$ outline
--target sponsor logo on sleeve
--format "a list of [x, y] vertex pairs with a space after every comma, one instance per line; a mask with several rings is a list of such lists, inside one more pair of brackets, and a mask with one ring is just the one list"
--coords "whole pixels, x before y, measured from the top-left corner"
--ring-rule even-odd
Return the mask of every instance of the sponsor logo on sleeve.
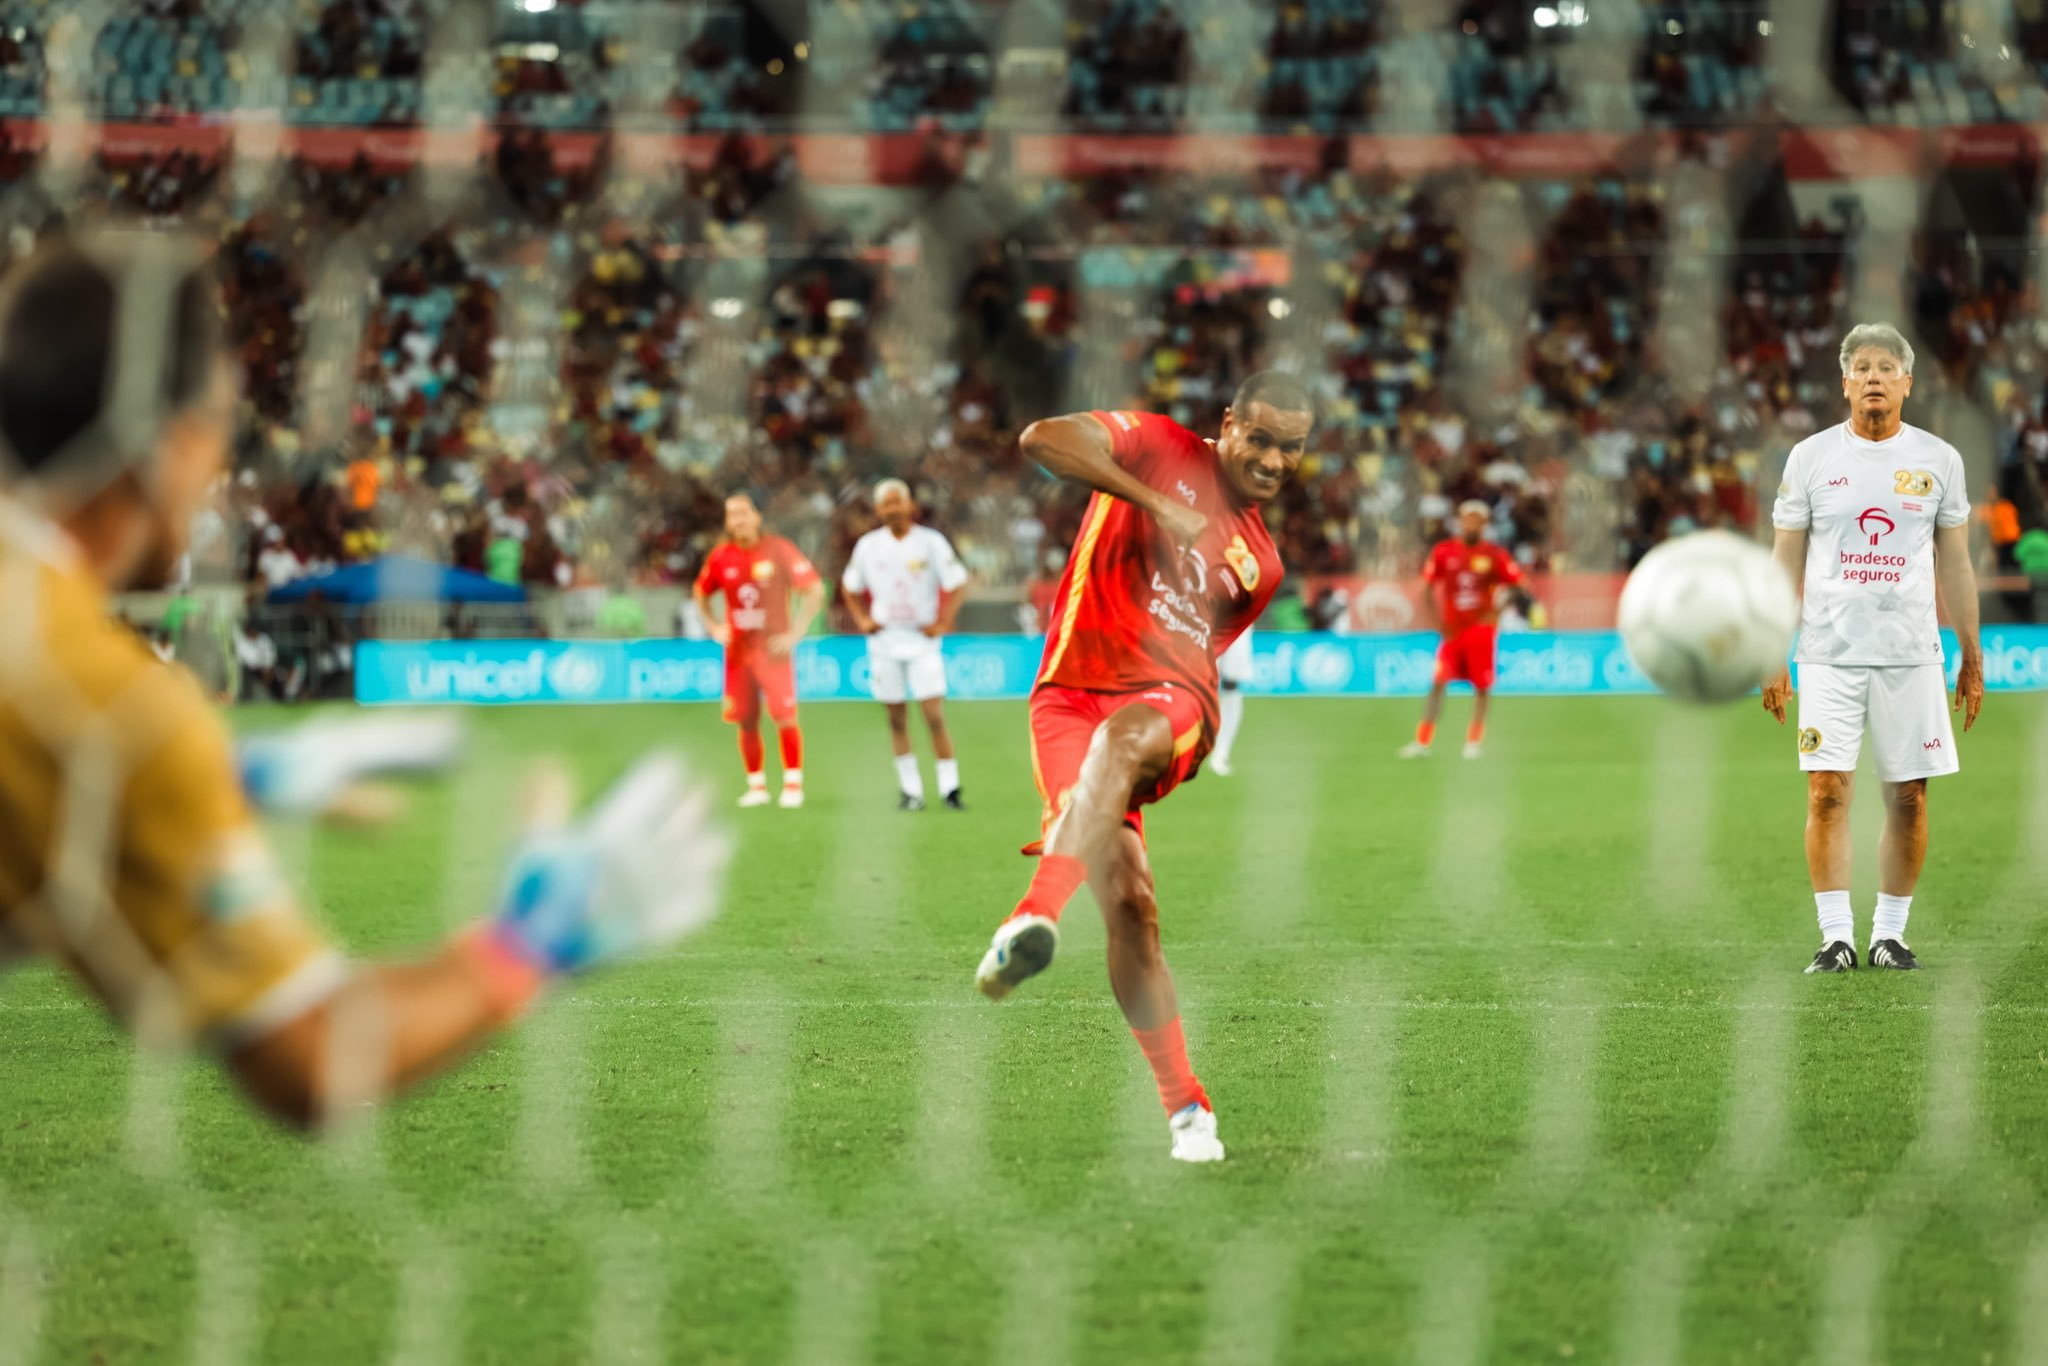
[[1817, 728], [1807, 727], [1800, 730], [1798, 734], [1798, 751], [1803, 754], [1812, 754], [1818, 751], [1823, 741], [1822, 733]]
[[1247, 592], [1256, 592], [1260, 580], [1261, 572], [1256, 554], [1252, 551], [1242, 534], [1234, 537], [1225, 551], [1225, 560]]

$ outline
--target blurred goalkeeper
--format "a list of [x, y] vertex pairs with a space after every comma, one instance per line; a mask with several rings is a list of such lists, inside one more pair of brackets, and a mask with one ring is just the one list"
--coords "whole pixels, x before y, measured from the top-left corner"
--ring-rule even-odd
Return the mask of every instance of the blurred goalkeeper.
[[444, 1067], [525, 1010], [553, 977], [677, 937], [710, 918], [726, 850], [672, 760], [644, 759], [580, 822], [569, 824], [560, 792], [544, 793], [498, 909], [423, 961], [400, 965], [348, 964], [296, 908], [251, 817], [252, 804], [290, 814], [324, 813], [374, 771], [432, 766], [452, 757], [450, 726], [399, 720], [326, 721], [253, 742], [239, 758], [197, 683], [110, 619], [110, 593], [163, 586], [186, 549], [187, 527], [223, 474], [238, 394], [208, 273], [196, 250], [174, 239], [108, 235], [46, 245], [0, 287], [0, 964], [31, 952], [62, 962], [148, 1043], [217, 1048], [248, 1095], [276, 1116], [301, 1125], [387, 1095]]

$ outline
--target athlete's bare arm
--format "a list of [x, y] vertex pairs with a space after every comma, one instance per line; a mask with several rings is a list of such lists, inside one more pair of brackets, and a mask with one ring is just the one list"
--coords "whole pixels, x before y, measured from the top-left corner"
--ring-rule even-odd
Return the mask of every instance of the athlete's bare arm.
[[841, 597], [858, 630], [863, 634], [874, 634], [879, 628], [879, 624], [868, 612], [862, 594], [856, 592], [841, 579]]
[[722, 647], [731, 645], [731, 634], [728, 624], [712, 612], [713, 595], [700, 584], [693, 588], [693, 596], [700, 618], [704, 622], [709, 637]]
[[1191, 544], [1207, 526], [1207, 518], [1193, 509], [1165, 497], [1119, 465], [1114, 458], [1110, 433], [1100, 420], [1087, 412], [1037, 420], [1025, 428], [1019, 439], [1024, 454], [1056, 477], [1069, 480], [1140, 507], [1182, 544]]
[[[1793, 586], [1797, 595], [1803, 588], [1808, 536], [1807, 529], [1776, 528], [1772, 553], [1774, 558]], [[1786, 719], [1786, 707], [1793, 694], [1789, 668], [1784, 668], [1763, 684], [1762, 705], [1782, 726]]]
[[966, 584], [952, 590], [941, 590], [938, 618], [934, 624], [924, 628], [924, 634], [932, 638], [939, 638], [952, 633], [961, 606], [966, 596]]
[[821, 581], [794, 592], [792, 596], [792, 613], [790, 630], [769, 640], [769, 649], [776, 655], [789, 655], [803, 638], [824, 604], [825, 588]]
[[349, 1107], [383, 1100], [461, 1059], [506, 1020], [475, 954], [458, 942], [422, 963], [365, 967], [327, 1001], [230, 1054], [231, 1071], [249, 1097], [280, 1120], [306, 1128]]
[[1965, 733], [1972, 727], [1981, 707], [1983, 692], [1983, 664], [1979, 629], [1979, 597], [1969, 550], [1969, 524], [1936, 528], [1934, 542], [1936, 582], [1940, 600], [1958, 640], [1961, 656], [1954, 706], [1963, 712]]

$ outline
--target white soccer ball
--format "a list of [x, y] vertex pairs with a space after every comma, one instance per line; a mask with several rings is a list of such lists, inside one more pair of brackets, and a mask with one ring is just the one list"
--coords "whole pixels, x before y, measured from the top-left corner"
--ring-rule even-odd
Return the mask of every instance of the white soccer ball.
[[1799, 618], [1795, 589], [1768, 549], [1726, 531], [1704, 531], [1674, 539], [1652, 549], [1630, 574], [1619, 601], [1619, 630], [1635, 666], [1665, 694], [1693, 703], [1719, 703], [1741, 698], [1783, 668]]

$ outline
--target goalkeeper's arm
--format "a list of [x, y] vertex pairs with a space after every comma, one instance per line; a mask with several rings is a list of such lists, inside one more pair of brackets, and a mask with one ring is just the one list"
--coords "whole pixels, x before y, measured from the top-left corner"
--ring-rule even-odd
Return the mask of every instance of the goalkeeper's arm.
[[421, 963], [361, 966], [319, 1003], [229, 1049], [233, 1073], [253, 1100], [286, 1122], [306, 1127], [392, 1095], [460, 1060], [490, 1033], [519, 1016], [551, 978], [672, 941], [710, 919], [728, 849], [723, 835], [706, 825], [704, 798], [686, 787], [679, 767], [663, 756], [638, 764], [580, 823], [532, 837], [513, 863], [501, 908]]

